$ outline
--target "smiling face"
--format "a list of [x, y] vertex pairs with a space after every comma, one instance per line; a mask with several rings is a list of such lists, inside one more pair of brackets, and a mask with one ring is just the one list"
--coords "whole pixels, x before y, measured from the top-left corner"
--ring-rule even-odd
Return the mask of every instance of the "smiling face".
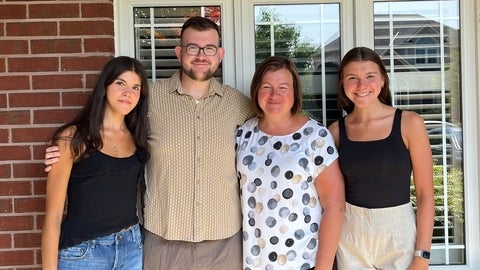
[[[199, 31], [192, 28], [186, 28], [182, 35], [182, 46], [177, 46], [175, 49], [176, 54], [181, 63], [183, 73], [193, 80], [200, 81], [205, 81], [212, 78], [223, 58], [224, 53], [224, 49], [219, 46], [219, 36], [216, 30], [210, 29], [203, 31]], [[204, 51], [201, 49], [197, 55], [189, 55], [185, 46], [194, 45], [201, 48], [211, 46], [218, 47], [216, 55], [209, 56], [205, 55]]]
[[112, 111], [110, 112], [119, 114], [126, 115], [132, 111], [138, 103], [140, 98], [140, 94], [142, 89], [142, 85], [140, 77], [136, 73], [132, 71], [125, 71], [118, 76], [107, 88], [106, 93], [106, 97], [107, 103], [106, 109]]
[[267, 71], [264, 75], [261, 81], [258, 92], [258, 103], [265, 115], [280, 114], [287, 115], [291, 115], [291, 111], [294, 101], [294, 91], [292, 74], [287, 69], [283, 68], [275, 71]]
[[349, 63], [344, 67], [343, 72], [342, 83], [345, 94], [355, 105], [357, 107], [363, 107], [378, 99], [378, 97], [385, 83], [385, 80], [381, 73], [377, 64], [371, 61], [354, 61]]

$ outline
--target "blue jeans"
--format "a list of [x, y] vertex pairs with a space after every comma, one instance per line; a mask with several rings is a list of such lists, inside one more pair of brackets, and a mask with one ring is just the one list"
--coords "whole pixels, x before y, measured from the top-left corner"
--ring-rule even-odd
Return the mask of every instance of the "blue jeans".
[[142, 262], [143, 244], [140, 230], [140, 226], [136, 224], [124, 230], [81, 243], [71, 247], [59, 250], [58, 269], [81, 270], [87, 269], [92, 270], [119, 270], [123, 269], [128, 270], [142, 270]]

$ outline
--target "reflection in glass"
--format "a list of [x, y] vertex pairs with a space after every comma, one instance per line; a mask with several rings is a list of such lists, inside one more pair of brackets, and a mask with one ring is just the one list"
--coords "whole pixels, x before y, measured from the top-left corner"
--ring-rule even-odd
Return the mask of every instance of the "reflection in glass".
[[451, 265], [456, 264], [465, 264], [465, 247], [463, 193], [463, 157], [460, 73], [459, 18], [459, 0], [445, 1], [416, 1], [412, 6], [412, 1], [392, 2], [374, 2], [374, 42], [375, 50], [381, 57], [389, 72], [395, 106], [414, 111], [423, 116], [429, 136], [434, 162], [434, 178], [436, 201], [435, 226], [433, 238], [431, 264]]
[[337, 87], [338, 67], [340, 60], [340, 23], [339, 4], [316, 4], [306, 5], [258, 5], [254, 7], [255, 17], [255, 63], [259, 63], [267, 57], [273, 55], [285, 56], [291, 58], [298, 68], [302, 81], [302, 88], [304, 96], [303, 107], [304, 113], [327, 125], [341, 116], [337, 103]]
[[[221, 17], [221, 11], [220, 6], [193, 6], [191, 7], [141, 7], [133, 8], [134, 16], [135, 52], [135, 58], [139, 59], [145, 66], [149, 78], [154, 81], [158, 79], [167, 78], [180, 68], [180, 64], [174, 52], [175, 46], [180, 45], [180, 33], [182, 25], [189, 17], [196, 16], [202, 16], [210, 19], [220, 25]], [[222, 82], [222, 67], [221, 64], [215, 75], [218, 80]]]

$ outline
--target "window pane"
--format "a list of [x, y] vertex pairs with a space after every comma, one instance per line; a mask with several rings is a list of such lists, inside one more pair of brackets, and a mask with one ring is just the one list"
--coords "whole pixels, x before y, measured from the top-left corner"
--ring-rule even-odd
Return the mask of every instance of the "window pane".
[[[198, 6], [190, 7], [141, 7], [133, 8], [134, 18], [135, 48], [135, 57], [141, 61], [145, 66], [149, 78], [153, 80], [171, 77], [170, 76], [181, 66], [175, 55], [174, 49], [180, 42], [180, 33], [182, 25], [189, 17], [196, 16], [202, 16], [210, 19], [220, 25], [221, 17], [221, 11], [220, 6]], [[220, 63], [219, 69], [215, 72], [215, 77], [222, 82], [222, 67]]]
[[286, 56], [292, 59], [298, 68], [302, 80], [303, 100], [303, 107], [304, 113], [326, 125], [339, 118], [341, 114], [337, 105], [337, 87], [338, 67], [340, 60], [340, 47], [339, 36], [340, 32], [339, 9], [339, 4], [318, 4], [306, 5], [256, 5], [254, 9], [255, 13], [255, 63], [259, 63], [269, 56], [273, 55]]
[[412, 5], [412, 1], [374, 2], [374, 22], [375, 50], [382, 58], [389, 72], [395, 105], [401, 108], [414, 111], [422, 115], [425, 120], [434, 160], [434, 176], [436, 207], [431, 264], [465, 264], [465, 249], [463, 192], [463, 158], [460, 74], [459, 17], [459, 0], [448, 1], [417, 1]]

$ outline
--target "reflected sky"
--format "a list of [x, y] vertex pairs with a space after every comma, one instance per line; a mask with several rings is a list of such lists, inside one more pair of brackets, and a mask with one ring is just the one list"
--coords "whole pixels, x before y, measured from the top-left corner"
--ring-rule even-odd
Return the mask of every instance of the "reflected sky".
[[[255, 5], [255, 25], [275, 23], [276, 24], [288, 24], [295, 25], [300, 34], [301, 40], [316, 46], [320, 46], [322, 41], [327, 42], [339, 37], [340, 21], [340, 17], [339, 4], [301, 4], [299, 5]], [[272, 14], [275, 21], [271, 22], [262, 21], [261, 13], [268, 12]]]
[[391, 13], [393, 15], [419, 15], [435, 21], [441, 21], [452, 28], [459, 29], [459, 0], [453, 0], [449, 1], [416, 1], [412, 5], [412, 1], [392, 2], [374, 2], [374, 15], [386, 15]]

